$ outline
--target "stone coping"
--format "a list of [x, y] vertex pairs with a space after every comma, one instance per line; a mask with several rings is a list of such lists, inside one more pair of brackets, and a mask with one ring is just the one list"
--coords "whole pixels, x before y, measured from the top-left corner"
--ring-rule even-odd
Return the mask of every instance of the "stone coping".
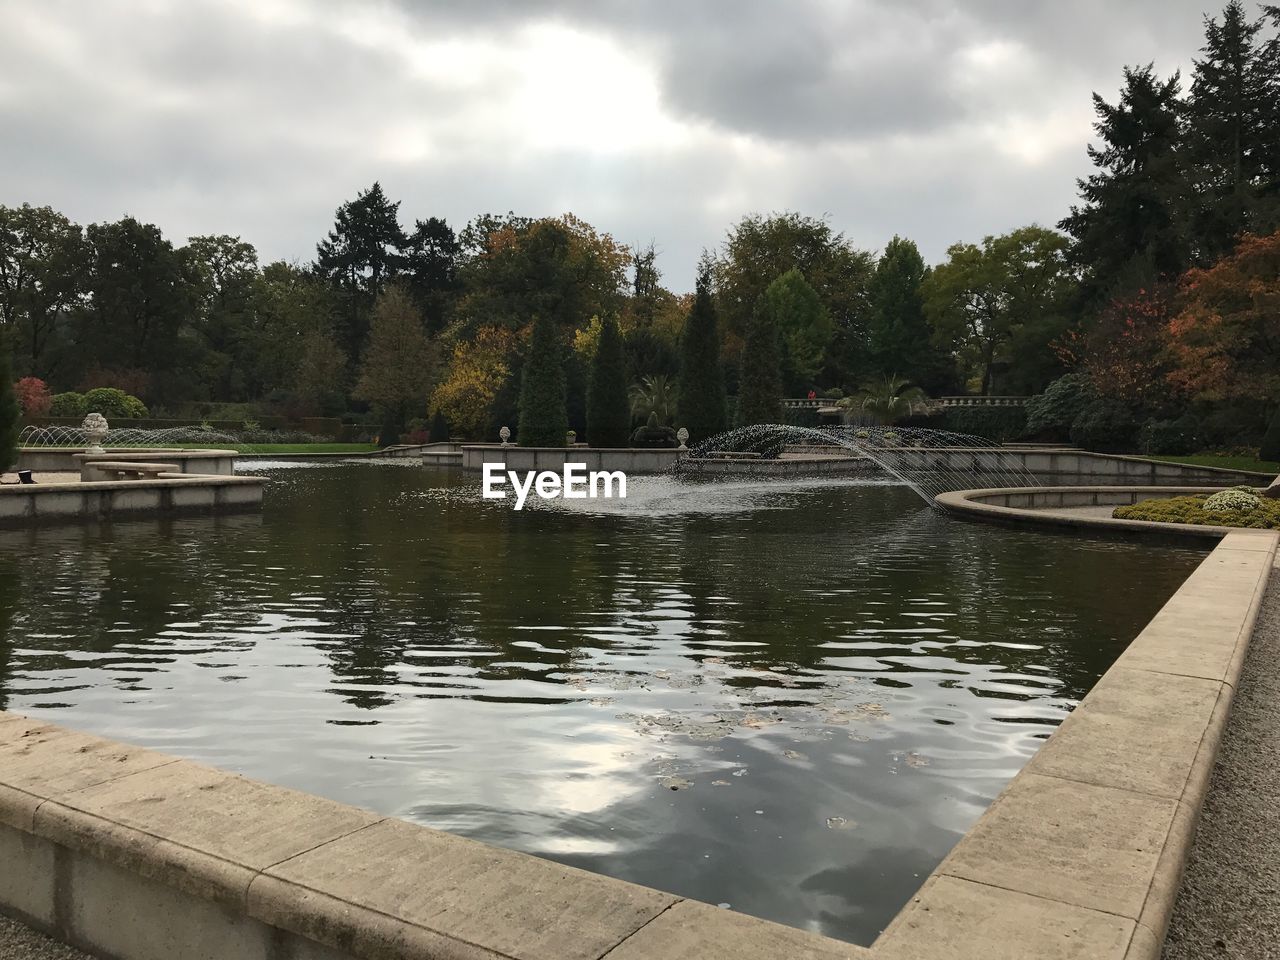
[[239, 455], [233, 450], [227, 450], [176, 448], [150, 448], [120, 449], [104, 448], [104, 453], [99, 454], [84, 452], [73, 453], [71, 458], [79, 462], [105, 460], [144, 460], [149, 457], [175, 454], [184, 460], [219, 459], [234, 458]]
[[995, 488], [945, 492], [936, 496], [936, 501], [943, 509], [956, 514], [1005, 523], [1028, 523], [1090, 531], [1099, 531], [1183, 537], [1201, 542], [1220, 539], [1231, 532], [1262, 533], [1266, 531], [1206, 525], [1195, 525], [1121, 519], [1073, 512], [1073, 508], [1088, 506], [1121, 506], [1151, 499], [1222, 492], [1221, 488], [1173, 486], [1058, 486], [1034, 488]]
[[[1237, 682], [1280, 539], [1275, 531], [1231, 531], [1225, 536], [933, 873], [871, 948], [858, 947], [174, 758], [9, 713], [0, 713], [0, 827], [145, 878], [324, 948], [324, 957], [558, 960], [854, 960], [991, 960], [995, 958], [1154, 960], [1158, 957]], [[41, 913], [2, 900], [27, 895], [0, 880], [0, 906], [40, 922]], [[44, 925], [58, 932], [56, 903]]]
[[192, 486], [229, 486], [262, 485], [267, 481], [260, 477], [236, 475], [197, 474], [176, 472], [161, 472], [154, 479], [113, 481], [87, 481], [71, 480], [49, 483], [19, 484], [7, 483], [0, 486], [0, 496], [35, 496], [109, 490], [124, 490], [135, 491], [153, 488]]

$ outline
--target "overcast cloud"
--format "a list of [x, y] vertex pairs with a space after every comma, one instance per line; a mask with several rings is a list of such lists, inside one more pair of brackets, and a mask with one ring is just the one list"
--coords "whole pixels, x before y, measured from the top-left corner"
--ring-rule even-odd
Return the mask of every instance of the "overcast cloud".
[[402, 221], [441, 215], [458, 227], [477, 213], [513, 211], [532, 216], [573, 212], [627, 244], [656, 242], [669, 286], [689, 289], [698, 253], [745, 213], [790, 209], [822, 215], [864, 248], [879, 249], [895, 232], [913, 238], [934, 262], [952, 242], [1062, 218], [1075, 195], [1074, 179], [1086, 172], [1093, 89], [1113, 100], [1124, 65], [1153, 61], [1162, 73], [1189, 68], [1201, 40], [1205, 0], [774, 0], [531, 0], [358, 2], [349, 0], [0, 0], [0, 204], [48, 204], [83, 223], [133, 216], [156, 223], [178, 244], [194, 233], [236, 233], [257, 246], [263, 259], [310, 260], [339, 203], [378, 178], [401, 206]]

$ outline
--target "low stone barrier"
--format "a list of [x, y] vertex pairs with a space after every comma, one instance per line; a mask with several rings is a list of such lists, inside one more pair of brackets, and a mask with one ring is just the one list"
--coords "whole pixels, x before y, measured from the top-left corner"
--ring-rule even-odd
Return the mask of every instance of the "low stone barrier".
[[587, 471], [622, 471], [628, 474], [653, 474], [665, 472], [672, 467], [685, 452], [674, 449], [566, 447], [523, 447], [512, 444], [506, 445], [487, 444], [483, 445], [463, 445], [461, 449], [463, 469], [470, 472], [481, 472], [486, 462], [505, 463], [506, 469], [518, 471], [547, 471], [562, 472], [566, 463], [583, 463]]
[[234, 473], [235, 450], [200, 450], [173, 448], [110, 448], [101, 454], [88, 454], [84, 448], [35, 448], [20, 448], [17, 469], [29, 469], [37, 473], [52, 472], [81, 472], [83, 462], [88, 459], [158, 461], [175, 464], [179, 473], [228, 476]]
[[415, 958], [458, 960], [914, 960], [1155, 960], [1158, 956], [1228, 713], [1280, 538], [1272, 531], [1230, 531], [932, 874], [871, 949], [862, 948], [180, 760], [0, 711], [0, 909], [85, 949], [122, 960], [169, 960], [174, 957], [317, 960]]
[[261, 505], [265, 480], [261, 478], [223, 475], [207, 476], [161, 473], [155, 479], [115, 481], [15, 484], [0, 485], [0, 527], [16, 527], [42, 523], [95, 522], [130, 516], [155, 516], [252, 510]]

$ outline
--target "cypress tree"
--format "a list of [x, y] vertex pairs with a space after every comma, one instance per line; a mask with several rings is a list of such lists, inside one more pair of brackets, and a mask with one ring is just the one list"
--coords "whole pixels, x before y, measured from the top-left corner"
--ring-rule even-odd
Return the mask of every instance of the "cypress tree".
[[524, 365], [519, 405], [518, 443], [523, 446], [565, 447], [568, 429], [564, 351], [556, 325], [549, 315], [542, 314], [534, 322], [529, 349]]
[[689, 432], [691, 441], [699, 442], [728, 429], [728, 413], [721, 359], [717, 314], [711, 294], [709, 273], [704, 266], [699, 272], [694, 303], [685, 323], [681, 341], [680, 383], [677, 404], [677, 426], [684, 426]]
[[20, 427], [21, 412], [15, 395], [12, 372], [10, 346], [7, 336], [0, 332], [0, 472], [4, 471], [17, 462], [17, 444]]
[[1275, 462], [1280, 460], [1280, 407], [1278, 407], [1271, 420], [1263, 439], [1259, 456], [1261, 460]]
[[428, 436], [429, 442], [445, 442], [449, 440], [450, 436], [450, 428], [447, 419], [441, 410], [437, 408], [430, 422]]
[[778, 423], [781, 417], [782, 382], [780, 350], [778, 332], [771, 311], [767, 310], [763, 298], [758, 303], [744, 343], [739, 390], [737, 420], [741, 426], [765, 423]]
[[606, 316], [601, 327], [600, 336], [592, 363], [587, 395], [586, 434], [589, 444], [596, 447], [626, 447], [629, 441], [631, 417], [625, 374], [626, 361], [623, 343], [616, 321], [612, 316]]

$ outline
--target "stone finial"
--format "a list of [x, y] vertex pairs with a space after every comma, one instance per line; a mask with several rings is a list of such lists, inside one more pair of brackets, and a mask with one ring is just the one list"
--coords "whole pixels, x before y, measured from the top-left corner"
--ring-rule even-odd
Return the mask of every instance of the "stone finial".
[[103, 415], [93, 411], [87, 415], [83, 421], [81, 427], [88, 445], [86, 452], [90, 454], [101, 454], [106, 453], [100, 444], [106, 436], [110, 426]]
[[689, 431], [684, 426], [678, 429], [676, 436], [679, 443], [679, 450], [687, 450], [687, 441], [689, 437]]
[[502, 445], [508, 445], [511, 434], [509, 427], [504, 426], [499, 429], [499, 435]]

